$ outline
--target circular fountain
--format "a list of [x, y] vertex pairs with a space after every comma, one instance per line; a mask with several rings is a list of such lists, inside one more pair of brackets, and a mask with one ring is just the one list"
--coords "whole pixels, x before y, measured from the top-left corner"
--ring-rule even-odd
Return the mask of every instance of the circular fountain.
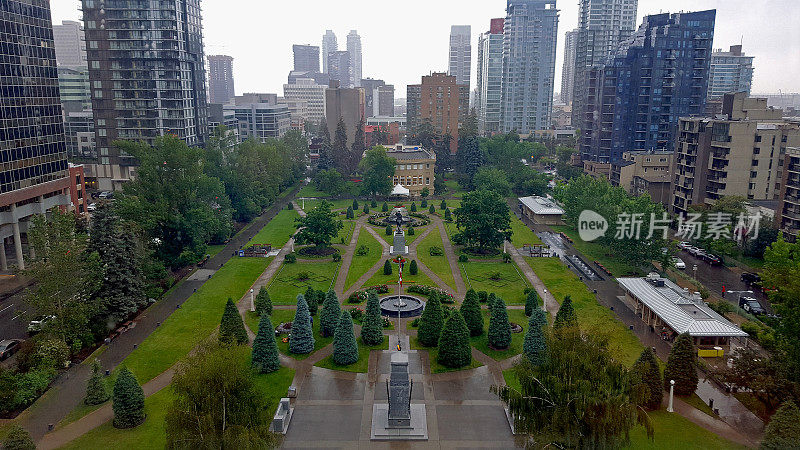
[[382, 315], [393, 318], [398, 316], [398, 311], [401, 318], [420, 316], [425, 306], [425, 302], [414, 296], [404, 295], [392, 295], [384, 297], [380, 299], [380, 306]]

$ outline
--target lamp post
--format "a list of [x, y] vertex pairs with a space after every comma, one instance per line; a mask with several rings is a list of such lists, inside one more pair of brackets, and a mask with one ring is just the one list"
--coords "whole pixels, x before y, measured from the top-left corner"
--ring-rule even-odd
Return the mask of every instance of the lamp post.
[[667, 410], [667, 412], [671, 412], [670, 413], [674, 412], [673, 404], [674, 390], [675, 381], [674, 380], [670, 380], [670, 389], [669, 404]]
[[254, 297], [254, 290], [252, 287], [250, 290], [250, 310], [251, 312], [255, 312]]
[[731, 293], [738, 294], [737, 302], [737, 306], [741, 307], [741, 300], [742, 294], [753, 294], [753, 290], [744, 290], [740, 291], [728, 291], [726, 292]]
[[697, 266], [698, 268], [697, 264], [693, 264], [693, 269], [692, 267], [693, 273], [693, 277], [696, 281], [697, 277], [696, 278]]

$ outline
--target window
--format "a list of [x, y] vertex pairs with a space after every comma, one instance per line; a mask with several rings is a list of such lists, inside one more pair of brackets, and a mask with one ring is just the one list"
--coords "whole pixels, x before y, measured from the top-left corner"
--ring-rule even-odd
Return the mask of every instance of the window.
[[757, 172], [755, 171], [751, 171], [750, 174], [750, 178], [756, 178], [757, 176]]
[[755, 142], [760, 142], [762, 141], [762, 137], [759, 135], [755, 135]]
[[751, 163], [752, 168], [753, 167], [757, 167], [758, 165], [758, 160], [754, 159], [753, 159]]
[[98, 80], [94, 81], [93, 82], [93, 87], [98, 89], [101, 88], [102, 88], [102, 82]]
[[107, 135], [107, 130], [103, 128], [99, 128], [101, 129], [98, 129], [98, 135], [102, 137], [108, 136]]
[[425, 178], [425, 183], [426, 185], [430, 185], [430, 178], [428, 177]]
[[98, 49], [98, 42], [96, 41], [89, 41], [89, 48], [92, 49]]
[[760, 154], [760, 148], [757, 147], [753, 149], [753, 154], [756, 155]]
[[103, 97], [102, 92], [102, 90], [95, 90], [94, 92], [94, 96], [97, 98], [101, 98]]
[[91, 63], [92, 69], [98, 69], [100, 68], [99, 61], [92, 61]]
[[97, 119], [97, 126], [105, 126], [106, 124], [106, 120], [104, 119]]

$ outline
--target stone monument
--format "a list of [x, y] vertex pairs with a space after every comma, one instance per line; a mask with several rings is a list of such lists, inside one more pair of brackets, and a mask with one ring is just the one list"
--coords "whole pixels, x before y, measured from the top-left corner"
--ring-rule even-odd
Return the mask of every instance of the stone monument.
[[391, 356], [390, 377], [387, 381], [388, 404], [373, 404], [373, 410], [371, 440], [428, 440], [425, 404], [411, 404], [411, 392], [413, 384], [409, 374], [408, 363], [408, 353], [394, 352]]
[[394, 234], [393, 244], [390, 249], [390, 255], [403, 255], [408, 254], [408, 246], [406, 246], [404, 233], [402, 229], [402, 225], [404, 221], [403, 214], [399, 210], [395, 212], [395, 223], [397, 224], [397, 228]]

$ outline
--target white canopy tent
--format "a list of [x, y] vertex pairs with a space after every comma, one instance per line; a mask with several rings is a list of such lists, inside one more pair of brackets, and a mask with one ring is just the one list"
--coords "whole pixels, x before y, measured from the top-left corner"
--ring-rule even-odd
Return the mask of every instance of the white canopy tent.
[[406, 188], [399, 184], [398, 184], [396, 185], [395, 185], [390, 195], [393, 196], [408, 196], [410, 195], [410, 191]]

